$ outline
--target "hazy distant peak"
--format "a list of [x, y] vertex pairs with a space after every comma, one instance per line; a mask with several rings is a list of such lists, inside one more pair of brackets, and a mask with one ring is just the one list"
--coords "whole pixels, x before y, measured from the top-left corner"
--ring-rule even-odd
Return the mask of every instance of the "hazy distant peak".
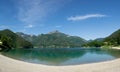
[[55, 30], [48, 33], [49, 34], [59, 33], [63, 33], [57, 30]]
[[22, 32], [16, 32], [16, 34], [24, 35], [24, 33]]

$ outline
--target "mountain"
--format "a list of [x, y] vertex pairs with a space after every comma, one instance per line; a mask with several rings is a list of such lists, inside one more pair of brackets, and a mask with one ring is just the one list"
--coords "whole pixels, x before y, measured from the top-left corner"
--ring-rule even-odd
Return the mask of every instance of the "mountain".
[[20, 32], [16, 32], [17, 35], [21, 37], [30, 42], [31, 42], [35, 39], [38, 37], [34, 35], [23, 34], [25, 33]]
[[109, 36], [105, 38], [104, 42], [109, 45], [116, 46], [120, 46], [120, 29], [114, 32]]
[[46, 34], [41, 34], [37, 36], [35, 35], [31, 35], [25, 34], [21, 32], [19, 32], [15, 33], [8, 29], [4, 29], [6, 30], [1, 30], [0, 33], [0, 48], [8, 49], [9, 47], [9, 49], [14, 48], [32, 48], [33, 46], [37, 48], [63, 48], [78, 47], [82, 46], [87, 47], [96, 47], [107, 46], [105, 45], [110, 46], [120, 46], [120, 29], [116, 31], [109, 36], [105, 38], [98, 38], [94, 40], [88, 41], [84, 40], [84, 39], [77, 36], [71, 36], [67, 34], [60, 32], [57, 30], [50, 32]]
[[120, 29], [116, 31], [112, 33], [112, 34], [105, 38], [98, 38], [94, 40], [92, 40], [85, 44], [82, 45], [85, 47], [102, 47], [100, 46], [104, 47], [115, 46], [120, 46]]
[[37, 36], [33, 35], [35, 36], [26, 35], [28, 34], [24, 34], [20, 33], [22, 34], [18, 33], [20, 34], [17, 33], [18, 35], [31, 42], [35, 47], [44, 48], [62, 48], [66, 47], [64, 48], [75, 47], [79, 47], [83, 44], [86, 43], [86, 40], [83, 39], [79, 37], [75, 36], [70, 36], [61, 32], [60, 32], [56, 30], [57, 31], [53, 31], [46, 34], [41, 34]]
[[0, 33], [0, 41], [3, 43], [0, 45], [5, 47], [3, 48], [10, 48], [8, 49], [13, 48], [32, 48], [33, 47], [32, 44], [21, 37], [19, 36], [15, 33], [8, 29], [4, 29], [6, 30], [1, 30]]
[[100, 42], [104, 41], [105, 38], [98, 38], [94, 40], [98, 41], [102, 41]]

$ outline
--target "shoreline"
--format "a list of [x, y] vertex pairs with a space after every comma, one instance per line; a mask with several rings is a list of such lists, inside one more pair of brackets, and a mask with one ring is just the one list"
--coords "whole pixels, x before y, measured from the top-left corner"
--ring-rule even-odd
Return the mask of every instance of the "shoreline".
[[116, 49], [120, 50], [120, 47], [112, 47], [112, 49]]
[[0, 54], [0, 72], [49, 72], [47, 71], [52, 72], [119, 72], [120, 70], [120, 58], [114, 60], [102, 62], [96, 63], [84, 64], [80, 65], [76, 65], [62, 66], [50, 66], [46, 65], [38, 64], [29, 63], [17, 60], [12, 59], [8, 57], [4, 56]]

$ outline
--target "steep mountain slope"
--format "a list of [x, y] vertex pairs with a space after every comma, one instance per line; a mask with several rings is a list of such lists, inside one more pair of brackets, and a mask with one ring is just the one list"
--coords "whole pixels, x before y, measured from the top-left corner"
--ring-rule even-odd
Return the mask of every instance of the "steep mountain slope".
[[2, 45], [8, 48], [32, 48], [33, 47], [31, 43], [27, 41], [13, 32], [11, 30], [7, 29], [3, 30], [1, 30], [0, 33], [0, 41], [2, 42], [1, 46]]
[[83, 39], [79, 37], [75, 36], [70, 36], [66, 34], [62, 33], [58, 31], [53, 31], [51, 32], [47, 33], [49, 34], [41, 34], [37, 36], [32, 37], [34, 36], [29, 37], [31, 36], [29, 35], [25, 35], [24, 33], [24, 37], [22, 33], [21, 35], [19, 34], [17, 34], [21, 36], [25, 39], [31, 42], [31, 44], [32, 42], [35, 47], [44, 48], [59, 48], [68, 47], [66, 48], [73, 47], [79, 47], [83, 44], [87, 42]]
[[119, 46], [120, 44], [120, 29], [114, 32], [109, 36], [105, 38], [104, 43], [105, 41], [108, 45]]

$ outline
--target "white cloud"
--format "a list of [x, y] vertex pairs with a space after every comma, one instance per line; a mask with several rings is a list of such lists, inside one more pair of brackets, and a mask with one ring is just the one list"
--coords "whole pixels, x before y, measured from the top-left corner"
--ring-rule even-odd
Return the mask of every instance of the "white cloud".
[[57, 28], [61, 28], [63, 26], [57, 25], [59, 26], [54, 26]]
[[35, 26], [31, 24], [28, 25], [24, 27], [27, 28], [33, 28]]
[[18, 10], [19, 15], [18, 13], [19, 17], [18, 15], [19, 20], [26, 24], [32, 23], [31, 24], [37, 21], [46, 14], [44, 13], [45, 9], [44, 8], [41, 4], [40, 6], [41, 0], [20, 0], [21, 2], [21, 4], [19, 6], [19, 12]]
[[[44, 0], [20, 0], [18, 6], [18, 19], [22, 22], [27, 25], [32, 24], [32, 25], [36, 24], [40, 24], [40, 21], [44, 20], [47, 16], [49, 16], [53, 13], [54, 15], [54, 12], [58, 10], [61, 6], [63, 6], [63, 5], [65, 1], [63, 0], [46, 0], [48, 1]], [[62, 5], [61, 4], [62, 2]]]
[[88, 15], [80, 16], [72, 16], [67, 19], [68, 20], [72, 21], [76, 21], [83, 20], [91, 18], [97, 18], [106, 17], [106, 15], [100, 14], [86, 14]]

